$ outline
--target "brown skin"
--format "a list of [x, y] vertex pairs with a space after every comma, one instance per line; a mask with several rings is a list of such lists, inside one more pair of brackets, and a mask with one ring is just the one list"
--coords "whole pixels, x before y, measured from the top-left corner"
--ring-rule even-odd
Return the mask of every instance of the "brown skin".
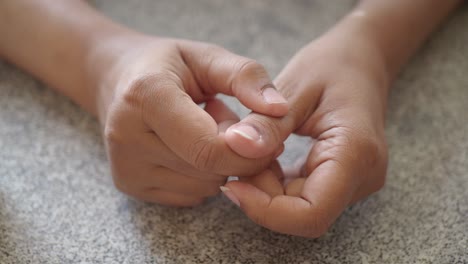
[[[259, 157], [272, 152], [292, 133], [311, 137], [315, 141], [308, 155], [299, 166], [285, 169], [285, 175], [279, 170], [268, 170], [255, 177], [227, 183], [223, 190], [253, 221], [276, 232], [308, 237], [319, 237], [326, 231], [347, 206], [379, 190], [384, 185], [387, 165], [387, 149], [384, 132], [386, 105], [390, 84], [401, 67], [436, 27], [457, 5], [460, 1], [448, 1], [362, 0], [353, 11], [328, 32], [299, 51], [286, 66], [276, 79], [274, 83], [290, 103], [290, 112], [283, 118], [273, 118], [253, 113], [226, 131], [227, 142], [237, 153], [250, 158]], [[261, 135], [258, 141], [247, 140], [232, 132], [242, 126], [251, 126]]]
[[[73, 100], [98, 118], [101, 123], [115, 184], [120, 190], [139, 199], [174, 206], [190, 206], [198, 204], [206, 197], [216, 195], [229, 175], [250, 175], [266, 169], [274, 158], [274, 154], [266, 155], [260, 159], [248, 159], [232, 151], [224, 141], [223, 132], [228, 126], [240, 120], [222, 102], [213, 98], [218, 93], [235, 96], [247, 107], [257, 112], [274, 116], [282, 116], [289, 110], [286, 100], [273, 89], [272, 82], [264, 68], [253, 60], [233, 54], [215, 45], [184, 40], [161, 38], [145, 35], [114, 23], [91, 8], [84, 1], [26, 0], [0, 2], [0, 35], [9, 37], [0, 39], [0, 55], [30, 72]], [[206, 102], [204, 111], [196, 104]]]
[[[113, 67], [106, 76], [106, 81], [102, 83], [98, 109], [103, 109], [100, 115], [115, 183], [118, 188], [128, 194], [143, 200], [174, 206], [191, 206], [201, 203], [204, 198], [218, 194], [228, 175], [248, 175], [262, 170], [271, 163], [274, 153], [258, 160], [245, 158], [232, 151], [224, 141], [223, 130], [240, 119], [221, 102], [212, 97], [217, 93], [234, 95], [247, 106], [260, 112], [278, 115], [287, 112], [287, 104], [269, 104], [263, 101], [261, 94], [264, 87], [271, 87], [271, 82], [263, 67], [253, 61], [230, 53], [223, 49], [212, 45], [181, 40], [155, 39], [144, 36], [128, 42], [121, 52], [111, 50], [111, 54], [121, 54], [118, 60], [112, 63]], [[204, 110], [198, 107], [195, 103], [207, 102]], [[133, 36], [125, 36], [126, 41], [131, 40]], [[119, 40], [120, 47], [124, 41]]]
[[[391, 82], [402, 65], [459, 1], [419, 0], [362, 0], [354, 11], [323, 36], [302, 49], [294, 56], [274, 82], [287, 101], [273, 91], [270, 79], [262, 66], [251, 60], [231, 53], [214, 45], [184, 40], [158, 38], [142, 34], [114, 23], [91, 8], [83, 1], [18, 0], [0, 2], [0, 36], [0, 55], [31, 73], [73, 100], [100, 119], [116, 186], [125, 193], [144, 200], [175, 206], [191, 206], [216, 193], [228, 175], [251, 176], [225, 185], [224, 191], [254, 221], [274, 231], [308, 237], [320, 237], [350, 203], [356, 202], [381, 188], [385, 179], [387, 159], [384, 130], [387, 94]], [[284, 140], [292, 133], [309, 136], [316, 140], [309, 154], [299, 166], [285, 169], [285, 176], [274, 159], [282, 152]], [[220, 101], [212, 98], [217, 93], [232, 95], [255, 112], [241, 121]], [[203, 111], [195, 103], [207, 102]], [[267, 102], [263, 95], [270, 95]]]

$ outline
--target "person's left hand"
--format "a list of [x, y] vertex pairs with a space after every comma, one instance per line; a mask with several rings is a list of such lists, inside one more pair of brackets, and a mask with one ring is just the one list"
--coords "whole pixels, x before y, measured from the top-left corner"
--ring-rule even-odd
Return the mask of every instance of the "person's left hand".
[[[276, 86], [289, 101], [290, 109], [286, 117], [280, 118], [269, 117], [253, 113], [227, 130], [226, 135], [227, 142], [234, 151], [246, 157], [255, 158], [274, 151], [293, 132], [300, 135], [312, 137], [315, 141], [309, 153], [300, 166], [290, 169], [283, 174], [278, 167], [266, 171], [255, 177], [229, 182], [222, 188], [225, 194], [234, 202], [255, 222], [274, 231], [306, 237], [317, 237], [323, 234], [347, 206], [380, 189], [384, 185], [387, 163], [387, 150], [384, 131], [387, 91], [387, 77], [382, 58], [375, 48], [365, 43], [355, 43], [332, 38], [318, 40], [298, 53], [285, 68], [276, 80]], [[241, 126], [251, 126], [259, 133], [258, 140], [253, 141], [231, 132]]]

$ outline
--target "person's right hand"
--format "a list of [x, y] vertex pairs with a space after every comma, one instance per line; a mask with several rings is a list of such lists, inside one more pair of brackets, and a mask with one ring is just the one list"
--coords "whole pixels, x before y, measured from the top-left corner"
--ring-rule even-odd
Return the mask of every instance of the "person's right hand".
[[[227, 142], [237, 153], [250, 158], [260, 157], [267, 153], [274, 153], [291, 133], [309, 137], [313, 143], [308, 153], [295, 165], [285, 166], [284, 174], [280, 168], [272, 167], [256, 176], [228, 182], [223, 189], [226, 195], [245, 212], [247, 216], [260, 225], [275, 231], [298, 236], [315, 237], [323, 235], [332, 224], [347, 207], [379, 190], [384, 184], [388, 160], [387, 147], [385, 137], [385, 116], [389, 82], [388, 72], [381, 52], [371, 40], [350, 30], [344, 33], [340, 31], [323, 36], [300, 50], [285, 67], [275, 81], [279, 90], [289, 100], [290, 108], [286, 116], [279, 119], [253, 113], [249, 115], [240, 122], [227, 129], [225, 136]], [[245, 126], [253, 127], [261, 136], [260, 140], [247, 140], [232, 131]]]
[[[115, 184], [118, 189], [131, 196], [146, 201], [175, 206], [191, 206], [201, 203], [204, 198], [217, 194], [229, 175], [243, 176], [252, 175], [268, 167], [275, 156], [272, 155], [259, 159], [244, 158], [232, 151], [224, 141], [222, 134], [224, 129], [239, 120], [221, 101], [213, 98], [218, 93], [234, 96], [246, 107], [256, 112], [272, 116], [284, 116], [288, 110], [287, 102], [274, 88], [270, 79], [264, 68], [253, 60], [233, 54], [217, 46], [191, 41], [153, 38], [139, 35], [123, 37], [100, 45], [95, 52], [102, 58], [95, 61], [95, 73], [101, 84], [98, 89], [97, 104]], [[236, 131], [244, 136], [249, 136], [249, 131]], [[198, 107], [199, 103], [206, 103], [205, 109]]]

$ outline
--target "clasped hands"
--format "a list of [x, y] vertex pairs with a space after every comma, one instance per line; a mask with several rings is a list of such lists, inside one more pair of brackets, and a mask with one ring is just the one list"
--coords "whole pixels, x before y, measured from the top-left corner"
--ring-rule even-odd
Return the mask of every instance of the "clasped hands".
[[[253, 221], [274, 231], [300, 236], [317, 237], [323, 234], [347, 206], [380, 189], [384, 182], [387, 163], [387, 152], [384, 133], [387, 82], [379, 55], [364, 43], [351, 47], [331, 37], [320, 38], [299, 51], [272, 82], [263, 66], [253, 60], [233, 54], [215, 45], [176, 39], [162, 39], [139, 35], [121, 38], [99, 51], [113, 58], [100, 81], [97, 103], [108, 154], [116, 187], [127, 194], [142, 200], [173, 206], [191, 206], [199, 204], [207, 197], [217, 195], [221, 190]], [[314, 142], [307, 156], [295, 165], [282, 169], [275, 160], [284, 149], [283, 143], [291, 133], [310, 137]], [[253, 112], [242, 120], [214, 95], [219, 93], [233, 96]], [[227, 176], [239, 176], [239, 181], [226, 182]], [[197, 105], [205, 102], [204, 110]], [[360, 52], [366, 52], [368, 56], [362, 57]], [[110, 56], [113, 51], [119, 56]]]

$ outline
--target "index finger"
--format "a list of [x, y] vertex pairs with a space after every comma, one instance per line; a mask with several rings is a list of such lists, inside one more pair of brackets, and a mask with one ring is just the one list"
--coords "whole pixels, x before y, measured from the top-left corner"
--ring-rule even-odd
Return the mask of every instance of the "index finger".
[[[241, 176], [252, 175], [266, 167], [272, 160], [272, 156], [254, 160], [242, 157], [234, 152], [225, 142], [223, 135], [219, 133], [217, 121], [208, 113], [202, 109], [180, 88], [182, 84], [178, 78], [170, 73], [164, 74], [147, 75], [134, 84], [136, 88], [132, 96], [139, 98], [127, 97], [130, 107], [141, 107], [143, 122], [148, 126], [148, 130], [155, 133], [171, 150], [184, 160], [202, 172], [209, 172], [228, 176], [232, 175]], [[134, 104], [134, 100], [142, 100], [142, 104]]]

